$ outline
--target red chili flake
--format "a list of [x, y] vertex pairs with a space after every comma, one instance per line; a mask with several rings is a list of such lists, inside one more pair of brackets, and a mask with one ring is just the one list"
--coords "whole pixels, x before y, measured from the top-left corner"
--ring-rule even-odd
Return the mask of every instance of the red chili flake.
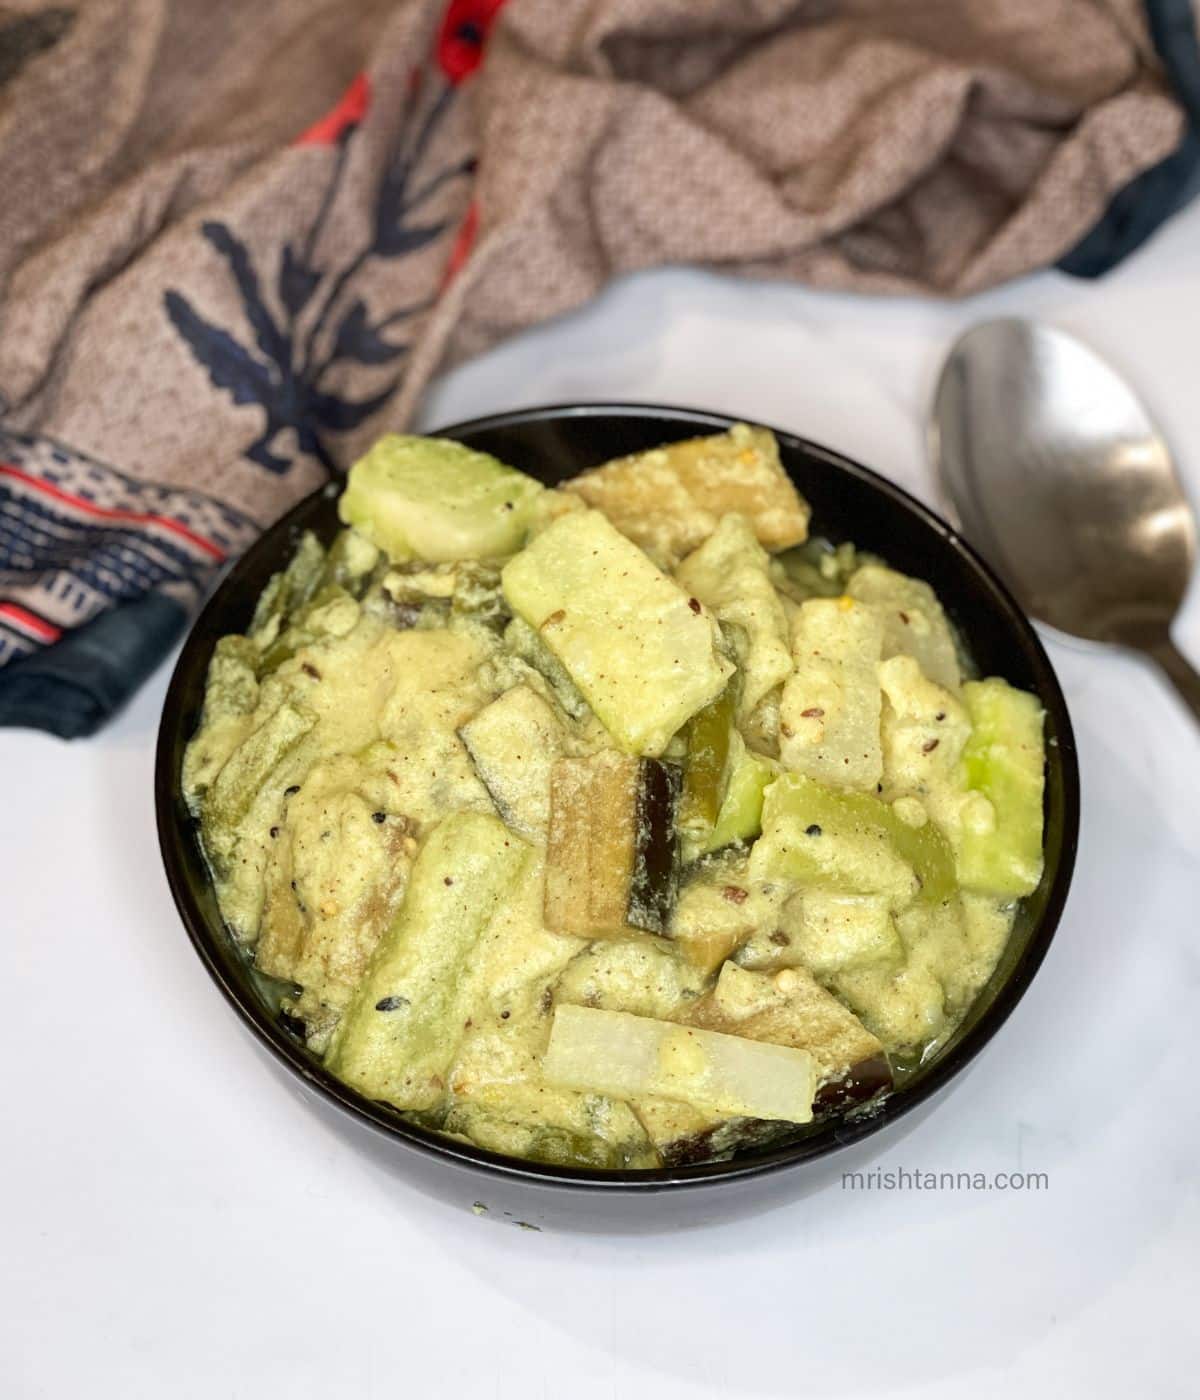
[[740, 887], [730, 885], [726, 885], [722, 891], [723, 897], [730, 902], [739, 905], [745, 902], [748, 897], [748, 891]]
[[790, 726], [785, 723], [781, 723], [780, 728], [780, 733], [786, 738], [794, 737], [794, 731]]
[[453, 886], [453, 878], [448, 876], [444, 878], [444, 886]]
[[898, 615], [903, 624], [909, 624], [910, 620], [908, 614], [903, 611], [899, 611]]
[[321, 674], [315, 666], [308, 662], [303, 662], [301, 668], [304, 673], [315, 680], [321, 680]]
[[926, 754], [930, 753], [938, 747], [940, 741], [936, 737], [926, 742], [922, 747], [922, 752]]
[[701, 605], [695, 597], [689, 597], [688, 602], [689, 608], [696, 614], [700, 614], [702, 610]]
[[825, 712], [821, 707], [814, 706], [806, 709], [801, 712], [801, 717], [808, 718], [819, 718], [824, 716]]
[[541, 628], [556, 625], [564, 620], [566, 615], [565, 610], [558, 609], [546, 617], [541, 624]]

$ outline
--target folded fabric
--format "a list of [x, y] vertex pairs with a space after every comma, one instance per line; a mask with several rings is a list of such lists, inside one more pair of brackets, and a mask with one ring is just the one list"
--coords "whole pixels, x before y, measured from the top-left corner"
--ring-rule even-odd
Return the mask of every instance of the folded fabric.
[[348, 464], [378, 432], [404, 425], [433, 373], [517, 330], [578, 306], [618, 273], [681, 262], [835, 288], [961, 296], [1050, 263], [1095, 276], [1137, 246], [1190, 193], [1200, 162], [1200, 66], [1189, 0], [925, 0], [508, 0], [254, 0], [94, 0], [75, 8], [0, 10], [0, 540], [0, 722], [90, 734], [152, 669], [220, 569], [288, 506]]

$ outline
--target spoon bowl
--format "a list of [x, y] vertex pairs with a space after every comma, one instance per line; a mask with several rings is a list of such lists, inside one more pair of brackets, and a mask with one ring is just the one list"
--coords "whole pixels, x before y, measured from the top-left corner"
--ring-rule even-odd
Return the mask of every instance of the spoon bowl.
[[945, 362], [935, 394], [930, 432], [931, 453], [965, 534], [999, 571], [1028, 612], [1065, 632], [1091, 640], [1125, 645], [1153, 656], [1200, 718], [1200, 679], [1171, 641], [1170, 625], [1186, 594], [1196, 560], [1196, 523], [1167, 446], [1138, 398], [1124, 380], [1090, 349], [1062, 331], [1007, 318], [978, 325], [959, 338]]

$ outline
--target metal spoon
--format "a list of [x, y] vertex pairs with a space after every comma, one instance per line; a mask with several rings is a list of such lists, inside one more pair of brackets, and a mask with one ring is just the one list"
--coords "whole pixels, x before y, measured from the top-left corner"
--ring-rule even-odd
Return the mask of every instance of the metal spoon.
[[965, 533], [1007, 581], [1026, 611], [1069, 634], [1137, 649], [1155, 661], [1200, 720], [1200, 676], [1173, 644], [1169, 629], [1186, 593], [1196, 556], [1196, 523], [1166, 446], [1139, 400], [1117, 373], [1089, 349], [1065, 333], [1019, 320], [996, 320], [975, 327], [960, 338], [946, 359], [935, 396], [930, 425], [930, 450]]

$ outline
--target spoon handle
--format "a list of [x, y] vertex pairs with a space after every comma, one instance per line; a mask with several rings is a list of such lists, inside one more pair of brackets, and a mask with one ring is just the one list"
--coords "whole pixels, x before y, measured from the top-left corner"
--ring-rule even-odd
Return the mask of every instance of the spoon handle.
[[1200, 722], [1200, 676], [1188, 660], [1176, 647], [1168, 634], [1147, 648], [1149, 655], [1154, 659], [1171, 682], [1180, 698], [1191, 710], [1196, 719]]

